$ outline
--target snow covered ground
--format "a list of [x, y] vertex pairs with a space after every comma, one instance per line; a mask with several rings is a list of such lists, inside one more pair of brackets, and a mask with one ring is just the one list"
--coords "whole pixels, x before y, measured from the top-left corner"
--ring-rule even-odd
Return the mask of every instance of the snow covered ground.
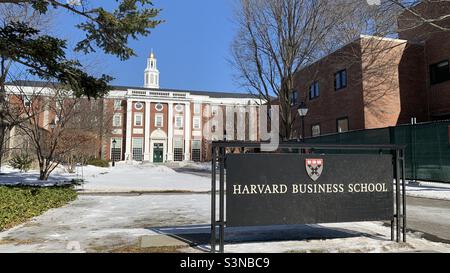
[[[51, 210], [22, 225], [0, 233], [0, 252], [96, 252], [109, 251], [125, 246], [136, 245], [142, 236], [156, 236], [164, 234], [192, 242], [197, 248], [187, 248], [182, 251], [209, 251], [210, 194], [175, 194], [111, 194], [111, 193], [177, 191], [189, 191], [208, 192], [210, 185], [210, 178], [189, 173], [177, 172], [165, 165], [135, 163], [131, 165], [120, 163], [115, 167], [103, 168], [87, 166], [78, 169], [76, 174], [68, 174], [63, 168], [59, 168], [51, 177], [52, 181], [63, 181], [75, 178], [84, 178], [87, 182], [79, 188], [89, 192], [110, 193], [107, 195], [80, 195], [77, 200], [64, 207]], [[226, 229], [226, 242], [225, 251], [230, 252], [408, 252], [412, 251], [439, 252], [450, 252], [450, 245], [428, 241], [422, 238], [420, 233], [408, 233], [408, 243], [398, 244], [389, 240], [391, 230], [380, 222], [367, 222], [277, 227]], [[419, 186], [408, 185], [408, 194], [425, 197], [440, 198], [450, 197], [450, 186], [425, 183]], [[16, 170], [3, 168], [6, 174], [0, 176], [2, 183], [16, 183], [13, 178], [35, 183], [37, 179], [37, 172], [21, 174]], [[179, 166], [190, 169], [209, 170], [206, 164]], [[447, 210], [437, 208], [432, 210], [435, 218], [443, 218]], [[428, 214], [428, 210], [421, 206], [415, 206], [415, 210], [408, 210], [418, 215], [422, 213]]]
[[[157, 164], [132, 162], [134, 164], [127, 164], [120, 162], [114, 167], [104, 168], [92, 166], [78, 166], [75, 173], [68, 173], [62, 165], [56, 169], [51, 175], [48, 181], [39, 181], [39, 172], [35, 170], [24, 173], [5, 165], [2, 169], [3, 173], [0, 177], [0, 185], [32, 185], [49, 186], [57, 184], [66, 184], [75, 179], [83, 179], [85, 182], [77, 188], [85, 192], [109, 193], [140, 192], [177, 191], [182, 191], [205, 192], [210, 190], [210, 180], [209, 178], [188, 174], [179, 173], [164, 165]], [[208, 168], [206, 164], [198, 163], [186, 163], [182, 165], [200, 169]]]
[[[137, 245], [141, 236], [154, 236], [167, 235], [190, 242], [198, 247], [182, 249], [188, 252], [209, 251], [210, 212], [209, 208], [210, 194], [150, 194], [150, 195], [123, 196], [116, 195], [98, 196], [82, 195], [77, 200], [62, 208], [53, 209], [25, 224], [0, 233], [0, 252], [105, 252], [126, 246]], [[226, 240], [225, 251], [230, 252], [412, 252], [416, 251], [433, 252], [450, 252], [450, 245], [428, 241], [420, 237], [420, 233], [408, 233], [408, 242], [399, 244], [390, 241], [390, 229], [379, 222], [363, 222], [359, 223], [350, 223], [267, 227], [227, 228], [225, 235]]]
[[55, 185], [70, 184], [73, 179], [82, 179], [82, 174], [86, 177], [92, 178], [102, 174], [109, 171], [109, 168], [104, 168], [92, 166], [88, 165], [89, 166], [76, 167], [75, 173], [69, 173], [66, 168], [62, 166], [58, 166], [51, 174], [47, 181], [43, 181], [39, 180], [39, 170], [31, 170], [27, 172], [22, 172], [7, 165], [1, 167], [0, 185], [11, 185], [50, 186]]
[[[175, 192], [179, 191], [206, 192], [210, 190], [210, 179], [208, 173], [211, 169], [211, 164], [208, 162], [203, 163], [185, 162], [174, 162], [164, 165], [158, 164], [134, 162], [133, 164], [127, 164], [123, 162], [119, 162], [115, 167], [104, 168], [92, 166], [80, 166], [76, 168], [76, 173], [69, 174], [64, 167], [60, 166], [53, 172], [48, 181], [44, 182], [38, 180], [39, 175], [38, 171], [34, 170], [26, 173], [21, 173], [17, 170], [7, 166], [2, 167], [2, 175], [0, 175], [0, 185], [16, 185], [20, 184], [33, 185], [49, 185], [69, 183], [73, 179], [84, 179], [86, 182], [78, 188], [86, 192], [115, 193], [132, 192]], [[417, 184], [407, 184], [407, 196], [420, 197], [444, 200], [450, 200], [450, 183], [441, 183], [421, 182]], [[202, 173], [190, 172], [182, 173], [182, 170], [196, 170]]]

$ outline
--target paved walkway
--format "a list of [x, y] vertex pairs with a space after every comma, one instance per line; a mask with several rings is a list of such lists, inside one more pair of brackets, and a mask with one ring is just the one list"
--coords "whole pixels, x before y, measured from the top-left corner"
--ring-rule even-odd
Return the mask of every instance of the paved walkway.
[[407, 197], [407, 228], [425, 233], [424, 237], [430, 240], [442, 242], [450, 243], [450, 201], [442, 200], [437, 200], [411, 197]]

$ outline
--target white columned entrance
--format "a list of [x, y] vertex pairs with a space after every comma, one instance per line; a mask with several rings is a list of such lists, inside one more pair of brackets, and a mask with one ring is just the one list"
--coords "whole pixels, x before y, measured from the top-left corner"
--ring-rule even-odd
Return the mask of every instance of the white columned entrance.
[[173, 161], [174, 157], [173, 156], [173, 137], [174, 133], [173, 126], [173, 104], [174, 103], [170, 102], [168, 104], [168, 131], [167, 150], [167, 161]]
[[186, 161], [190, 160], [190, 154], [191, 126], [191, 118], [190, 103], [185, 103], [185, 109], [184, 113], [185, 117], [185, 127], [184, 125], [185, 130], [184, 134], [185, 142], [185, 146], [184, 144], [185, 149], [184, 150], [185, 154], [184, 159]]
[[150, 115], [151, 105], [150, 101], [145, 101], [145, 120], [144, 139], [144, 161], [149, 161], [151, 160], [150, 155], [150, 122], [151, 118]]
[[126, 129], [126, 141], [125, 156], [125, 160], [127, 161], [131, 161], [132, 159], [131, 152], [132, 138], [131, 140], [132, 130], [132, 113], [133, 101], [130, 99], [128, 99], [127, 102], [127, 110]]

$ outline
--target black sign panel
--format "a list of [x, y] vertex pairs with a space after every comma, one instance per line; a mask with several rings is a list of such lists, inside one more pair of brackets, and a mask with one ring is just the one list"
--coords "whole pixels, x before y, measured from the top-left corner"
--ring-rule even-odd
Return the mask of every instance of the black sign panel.
[[227, 173], [226, 178], [226, 216], [227, 226], [248, 226], [271, 225], [306, 224], [363, 221], [390, 220], [393, 216], [393, 167], [391, 155], [313, 155], [287, 154], [228, 154], [226, 160]]

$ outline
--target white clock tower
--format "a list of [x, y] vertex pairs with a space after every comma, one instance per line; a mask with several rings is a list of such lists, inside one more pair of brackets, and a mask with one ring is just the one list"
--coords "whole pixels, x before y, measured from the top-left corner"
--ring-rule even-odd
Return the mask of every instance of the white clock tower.
[[147, 60], [147, 66], [144, 72], [144, 87], [147, 88], [159, 88], [159, 71], [157, 68], [157, 61], [154, 55], [153, 50]]

